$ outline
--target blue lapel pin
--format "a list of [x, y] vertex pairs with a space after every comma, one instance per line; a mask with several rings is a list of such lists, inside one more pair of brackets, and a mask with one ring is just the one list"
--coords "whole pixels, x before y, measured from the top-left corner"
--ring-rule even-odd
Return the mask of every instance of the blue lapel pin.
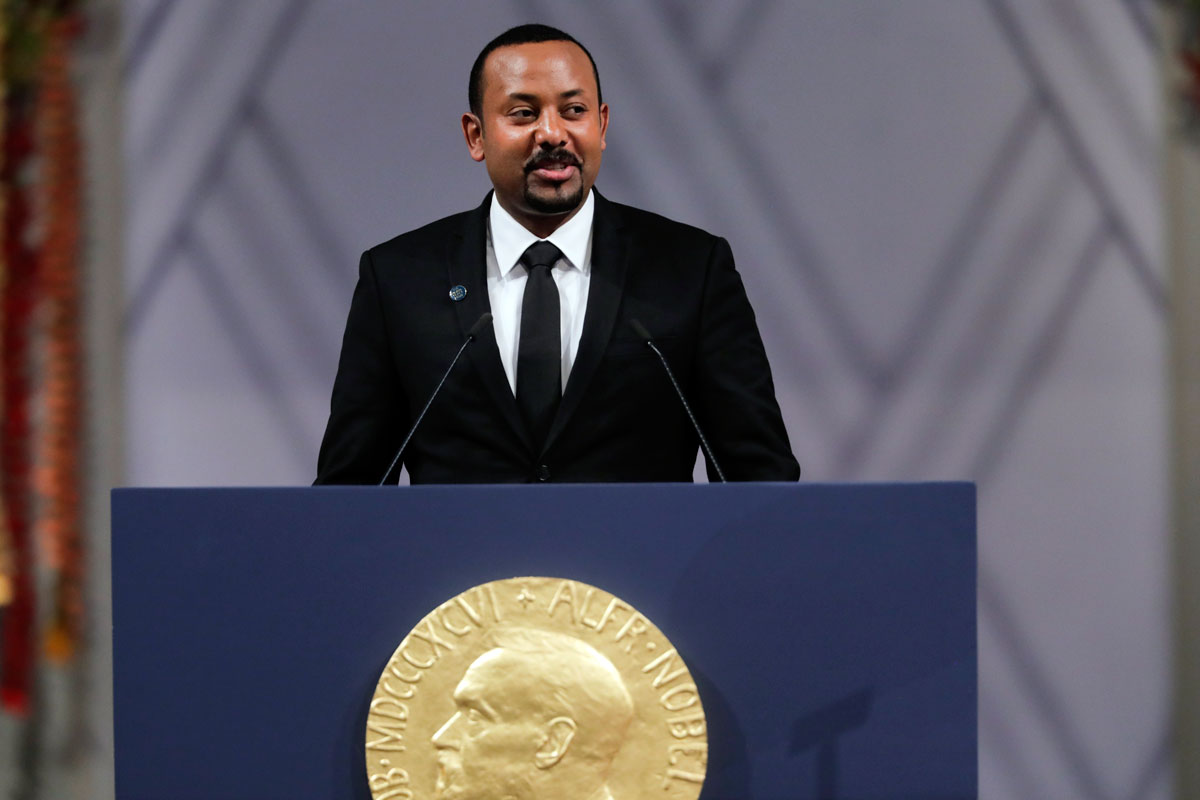
[[449, 297], [456, 302], [463, 300], [467, 294], [467, 288], [460, 284], [452, 287], [449, 291]]

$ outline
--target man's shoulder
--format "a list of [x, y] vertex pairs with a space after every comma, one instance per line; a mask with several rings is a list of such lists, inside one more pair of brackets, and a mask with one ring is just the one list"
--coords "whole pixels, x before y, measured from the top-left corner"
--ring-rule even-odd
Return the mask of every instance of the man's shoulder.
[[710, 244], [721, 237], [708, 231], [693, 225], [669, 218], [661, 214], [632, 206], [605, 200], [609, 213], [634, 234], [643, 234], [655, 237], [694, 242], [698, 244]]
[[426, 224], [418, 228], [402, 233], [370, 248], [369, 251], [373, 257], [403, 256], [414, 257], [424, 254], [441, 255], [449, 241], [462, 237], [471, 222], [473, 216], [479, 214], [478, 209], [472, 209], [445, 217]]

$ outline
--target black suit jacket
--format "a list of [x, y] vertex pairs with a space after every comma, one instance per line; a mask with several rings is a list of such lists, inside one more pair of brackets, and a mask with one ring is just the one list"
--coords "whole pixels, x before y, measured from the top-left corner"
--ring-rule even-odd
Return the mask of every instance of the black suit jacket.
[[[565, 481], [691, 481], [698, 439], [658, 360], [628, 324], [639, 319], [667, 356], [727, 477], [732, 480], [796, 480], [799, 474], [774, 395], [770, 371], [752, 311], [726, 241], [701, 230], [606, 200], [596, 193], [590, 287], [582, 337], [556, 419], [543, 447], [536, 446], [521, 419], [490, 326], [468, 347], [407, 448], [404, 459], [413, 483]], [[364, 252], [347, 323], [326, 432], [320, 450], [317, 483], [377, 483], [470, 328], [489, 307], [485, 254], [489, 202], [478, 208], [437, 221]], [[467, 288], [467, 297], [456, 303], [448, 294], [456, 284]]]

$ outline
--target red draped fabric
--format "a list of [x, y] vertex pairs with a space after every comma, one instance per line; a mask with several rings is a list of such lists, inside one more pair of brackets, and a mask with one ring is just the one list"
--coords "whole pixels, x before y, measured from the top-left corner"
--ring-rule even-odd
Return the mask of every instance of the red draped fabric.
[[80, 145], [76, 101], [70, 74], [71, 45], [81, 26], [69, 3], [29, 0], [0, 5], [3, 29], [3, 116], [0, 178], [0, 454], [0, 707], [19, 715], [31, 712], [34, 670], [37, 663], [38, 575], [54, 588], [49, 604], [46, 650], [52, 661], [65, 661], [76, 650], [83, 624], [81, 520], [82, 332], [79, 265], [81, 244]]

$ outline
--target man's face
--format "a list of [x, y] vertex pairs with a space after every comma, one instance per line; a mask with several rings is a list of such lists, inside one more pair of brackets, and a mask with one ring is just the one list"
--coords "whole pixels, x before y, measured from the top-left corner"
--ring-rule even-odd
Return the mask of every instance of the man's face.
[[579, 208], [594, 183], [600, 165], [608, 119], [608, 106], [599, 103], [597, 86], [591, 62], [581, 48], [570, 42], [554, 41], [501, 47], [489, 54], [482, 70], [481, 115], [464, 114], [463, 127], [472, 159], [484, 161], [500, 205], [530, 230], [557, 227]]
[[521, 678], [530, 666], [498, 649], [484, 654], [470, 666], [454, 693], [457, 710], [432, 738], [437, 750], [439, 771], [435, 796], [442, 800], [491, 800], [502, 797], [528, 797], [531, 776], [536, 770], [534, 763], [535, 754], [544, 741], [544, 732], [537, 722], [526, 682]]

